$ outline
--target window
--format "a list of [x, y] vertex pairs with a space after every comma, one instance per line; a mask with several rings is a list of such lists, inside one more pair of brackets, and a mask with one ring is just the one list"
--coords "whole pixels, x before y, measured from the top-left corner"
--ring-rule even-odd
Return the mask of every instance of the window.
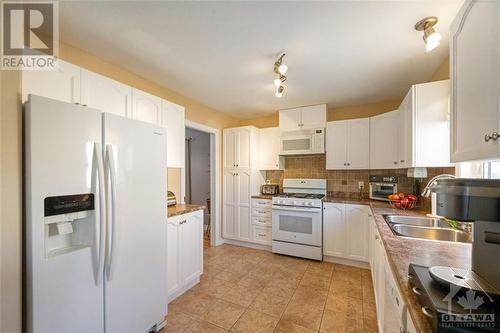
[[475, 178], [496, 179], [500, 179], [500, 160], [496, 160], [494, 161], [485, 161], [469, 162], [465, 162], [457, 164], [457, 176], [461, 178]]

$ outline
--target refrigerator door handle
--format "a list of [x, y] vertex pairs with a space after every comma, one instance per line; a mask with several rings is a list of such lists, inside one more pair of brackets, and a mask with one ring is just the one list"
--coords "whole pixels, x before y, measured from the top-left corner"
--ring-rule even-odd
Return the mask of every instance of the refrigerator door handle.
[[97, 265], [95, 280], [96, 285], [102, 284], [104, 266], [105, 234], [106, 215], [105, 214], [106, 210], [105, 203], [104, 185], [105, 187], [104, 178], [104, 171], [102, 153], [101, 147], [99, 143], [94, 142], [94, 160], [97, 166], [97, 180], [99, 188], [99, 221], [95, 220], [96, 226], [98, 225], [97, 229], [99, 230], [98, 252]]
[[107, 215], [110, 216], [111, 223], [108, 223], [107, 242], [106, 272], [107, 281], [111, 281], [113, 275], [114, 261], [115, 263], [114, 257], [116, 253], [117, 235], [116, 231], [117, 226], [116, 219], [116, 174], [114, 150], [113, 146], [110, 144], [106, 144], [106, 155], [105, 159], [106, 167], [106, 178], [108, 178], [106, 182], [109, 186], [108, 188], [110, 193], [107, 198], [111, 197], [110, 204], [110, 208]]

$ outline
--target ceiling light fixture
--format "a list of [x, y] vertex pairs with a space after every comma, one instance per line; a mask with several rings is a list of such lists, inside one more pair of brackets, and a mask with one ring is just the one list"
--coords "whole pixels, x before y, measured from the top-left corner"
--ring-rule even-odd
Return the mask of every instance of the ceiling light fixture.
[[434, 16], [430, 16], [421, 20], [415, 24], [415, 29], [418, 31], [424, 31], [423, 39], [425, 43], [426, 47], [426, 53], [434, 49], [439, 46], [442, 38], [442, 35], [434, 30], [433, 26], [437, 24], [438, 18]]
[[282, 53], [278, 59], [274, 64], [274, 72], [279, 75], [279, 78], [275, 79], [274, 81], [274, 85], [277, 89], [275, 93], [275, 97], [281, 98], [283, 95], [284, 88], [283, 83], [287, 78], [284, 74], [286, 73], [288, 69], [287, 65], [283, 64], [283, 58], [285, 55], [285, 53]]

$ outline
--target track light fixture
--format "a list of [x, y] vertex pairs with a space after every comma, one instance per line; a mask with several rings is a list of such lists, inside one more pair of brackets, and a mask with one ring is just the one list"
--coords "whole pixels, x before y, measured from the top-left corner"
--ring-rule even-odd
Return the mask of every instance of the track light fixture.
[[274, 72], [280, 77], [274, 80], [274, 85], [277, 89], [275, 93], [275, 97], [281, 98], [283, 95], [284, 88], [283, 83], [287, 78], [284, 74], [286, 73], [288, 69], [287, 65], [283, 64], [283, 58], [285, 55], [285, 53], [283, 53], [274, 64]]
[[430, 16], [421, 20], [415, 24], [415, 29], [418, 31], [424, 31], [423, 39], [425, 43], [426, 47], [426, 51], [428, 52], [434, 49], [440, 45], [440, 40], [442, 39], [442, 35], [434, 30], [433, 26], [437, 24], [438, 18], [434, 16]]

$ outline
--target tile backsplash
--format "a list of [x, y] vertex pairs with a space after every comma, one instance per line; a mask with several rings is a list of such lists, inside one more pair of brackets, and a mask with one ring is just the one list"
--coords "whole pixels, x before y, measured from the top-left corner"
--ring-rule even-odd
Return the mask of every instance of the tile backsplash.
[[[407, 193], [415, 193], [416, 189], [415, 186], [419, 185], [421, 189], [425, 186], [429, 179], [439, 174], [446, 173], [454, 174], [456, 170], [452, 167], [444, 168], [427, 168], [428, 178], [421, 179], [407, 178], [407, 169], [373, 170], [326, 170], [326, 159], [325, 155], [306, 155], [302, 156], [291, 156], [285, 157], [285, 170], [281, 171], [266, 171], [266, 178], [274, 184], [279, 184], [282, 191], [283, 178], [314, 178], [327, 179], [327, 189], [329, 195], [346, 197], [347, 198], [368, 198], [368, 184], [370, 175], [394, 175], [398, 177], [398, 190]], [[430, 200], [423, 200], [422, 205], [426, 208], [430, 207]], [[364, 185], [362, 192], [358, 188], [358, 182], [362, 181]]]

